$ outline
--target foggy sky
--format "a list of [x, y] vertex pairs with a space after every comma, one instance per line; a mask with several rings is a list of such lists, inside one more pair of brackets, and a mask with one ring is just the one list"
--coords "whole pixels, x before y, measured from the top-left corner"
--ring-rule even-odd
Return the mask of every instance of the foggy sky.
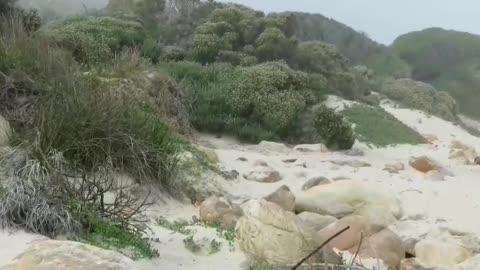
[[372, 39], [385, 44], [389, 44], [398, 36], [405, 33], [431, 27], [438, 27], [480, 34], [480, 0], [474, 0], [233, 0], [220, 0], [220, 2], [237, 2], [266, 12], [299, 11], [314, 13], [319, 13], [348, 25], [356, 30], [366, 32]]

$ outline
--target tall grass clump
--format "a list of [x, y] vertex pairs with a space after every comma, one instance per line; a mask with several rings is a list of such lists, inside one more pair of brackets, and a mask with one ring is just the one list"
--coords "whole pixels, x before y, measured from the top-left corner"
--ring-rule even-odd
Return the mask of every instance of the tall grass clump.
[[[111, 80], [98, 77], [94, 72], [84, 73], [70, 52], [59, 48], [40, 32], [30, 33], [24, 29], [21, 18], [1, 17], [0, 22], [0, 88], [5, 90], [0, 97], [0, 112], [10, 123], [13, 129], [11, 144], [12, 150], [0, 154], [2, 176], [5, 180], [0, 183], [0, 217], [3, 227], [19, 227], [50, 236], [61, 234], [79, 236], [101, 231], [112, 231], [107, 226], [119, 226], [123, 232], [132, 232], [132, 218], [143, 211], [146, 201], [129, 195], [128, 187], [122, 187], [115, 181], [118, 173], [130, 175], [140, 183], [156, 184], [165, 187], [171, 187], [177, 164], [177, 140], [170, 129], [149, 102], [143, 102], [150, 97], [141, 93], [131, 93]], [[107, 191], [116, 193], [114, 203], [107, 202], [104, 195]], [[135, 235], [132, 244], [142, 240], [138, 234], [130, 234]], [[142, 244], [138, 247], [144, 251], [146, 246]]]

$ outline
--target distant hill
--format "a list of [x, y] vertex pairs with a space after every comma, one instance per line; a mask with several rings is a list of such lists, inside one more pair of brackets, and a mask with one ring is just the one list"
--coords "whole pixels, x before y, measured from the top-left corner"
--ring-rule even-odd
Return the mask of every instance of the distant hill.
[[294, 35], [301, 41], [308, 41], [319, 40], [333, 45], [354, 64], [364, 63], [368, 58], [383, 51], [386, 47], [378, 43], [369, 38], [365, 33], [358, 32], [352, 28], [344, 24], [320, 14], [314, 14], [294, 12], [292, 13], [288, 13], [294, 15], [296, 19], [296, 26]]
[[415, 80], [426, 82], [432, 84], [439, 90], [447, 91], [459, 102], [461, 112], [474, 117], [480, 117], [480, 111], [477, 106], [480, 102], [480, 36], [468, 33], [437, 28], [431, 28], [420, 31], [412, 32], [398, 37], [388, 49], [381, 54], [372, 56], [369, 60], [369, 64], [378, 74], [396, 77], [410, 77]]

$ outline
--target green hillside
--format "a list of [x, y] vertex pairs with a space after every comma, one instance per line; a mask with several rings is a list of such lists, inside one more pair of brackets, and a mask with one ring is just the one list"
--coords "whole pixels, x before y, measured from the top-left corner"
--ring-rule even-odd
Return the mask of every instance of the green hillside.
[[424, 30], [405, 34], [396, 39], [389, 49], [381, 54], [370, 57], [368, 65], [381, 75], [399, 78], [411, 77], [412, 79], [432, 84], [438, 89], [450, 93], [459, 103], [461, 112], [474, 117], [480, 117], [477, 107], [480, 101], [480, 96], [476, 93], [480, 93], [480, 36], [468, 33], [441, 29], [442, 28], [430, 28]]

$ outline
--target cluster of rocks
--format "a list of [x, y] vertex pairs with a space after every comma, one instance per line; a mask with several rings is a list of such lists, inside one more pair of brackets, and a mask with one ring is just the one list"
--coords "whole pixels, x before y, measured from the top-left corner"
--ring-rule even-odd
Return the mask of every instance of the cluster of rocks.
[[245, 254], [253, 259], [262, 258], [272, 264], [286, 266], [295, 264], [323, 243], [328, 238], [345, 228], [350, 227], [347, 231], [335, 238], [325, 247], [310, 259], [308, 263], [325, 263], [336, 264], [341, 263], [339, 253], [357, 254], [355, 262], [373, 262], [370, 267], [377, 266], [379, 260], [386, 269], [411, 270], [440, 270], [444, 269], [473, 270], [480, 266], [480, 255], [473, 255], [480, 251], [480, 241], [471, 235], [453, 235], [447, 231], [432, 232], [418, 239], [404, 238], [396, 234], [390, 226], [398, 222], [402, 215], [402, 210], [398, 201], [391, 196], [350, 180], [318, 185], [308, 189], [296, 196], [284, 185], [271, 194], [262, 199], [248, 201], [236, 206], [223, 197], [211, 197], [200, 206], [200, 218], [204, 221], [220, 220], [226, 228], [235, 228], [238, 243]]

